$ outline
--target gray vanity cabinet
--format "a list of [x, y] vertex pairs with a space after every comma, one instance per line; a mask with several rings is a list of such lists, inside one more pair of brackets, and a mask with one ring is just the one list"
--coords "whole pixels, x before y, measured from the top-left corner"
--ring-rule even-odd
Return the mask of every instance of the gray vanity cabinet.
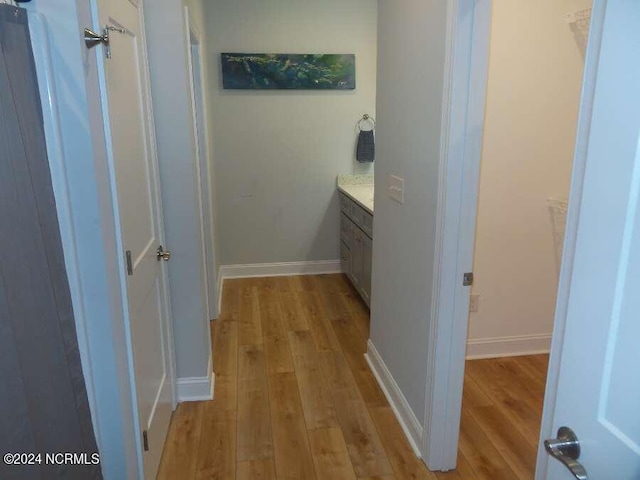
[[372, 265], [372, 234], [373, 216], [344, 194], [340, 193], [341, 217], [340, 233], [341, 245], [341, 262], [343, 271], [348, 277], [367, 305], [370, 305]]
[[364, 284], [364, 280], [363, 276], [364, 272], [364, 265], [363, 232], [357, 227], [353, 229], [353, 246], [351, 250], [351, 272], [354, 284], [361, 294], [365, 297]]
[[370, 306], [372, 277], [372, 248], [373, 240], [366, 235], [363, 235], [362, 244], [363, 267], [362, 274], [362, 291], [366, 303]]

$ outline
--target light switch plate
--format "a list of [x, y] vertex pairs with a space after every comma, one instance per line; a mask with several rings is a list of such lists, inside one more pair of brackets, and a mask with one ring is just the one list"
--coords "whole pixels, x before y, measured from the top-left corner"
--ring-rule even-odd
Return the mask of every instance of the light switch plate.
[[389, 197], [401, 204], [404, 204], [404, 179], [393, 175], [389, 175], [388, 184], [388, 193]]

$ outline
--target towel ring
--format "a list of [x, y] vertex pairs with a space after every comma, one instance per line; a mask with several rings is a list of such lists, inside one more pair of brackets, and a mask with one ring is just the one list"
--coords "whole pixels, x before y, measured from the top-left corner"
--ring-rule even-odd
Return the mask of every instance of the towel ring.
[[357, 122], [357, 127], [360, 132], [364, 129], [362, 127], [364, 122], [369, 122], [371, 126], [370, 130], [374, 130], [375, 128], [375, 119], [369, 115], [368, 114], [364, 114], [362, 118]]

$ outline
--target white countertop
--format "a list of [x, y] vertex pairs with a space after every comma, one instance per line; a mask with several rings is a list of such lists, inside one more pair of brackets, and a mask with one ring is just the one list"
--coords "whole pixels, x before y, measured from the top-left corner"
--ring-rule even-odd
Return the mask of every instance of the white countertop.
[[351, 185], [347, 184], [339, 184], [337, 188], [373, 215], [374, 211], [374, 184], [355, 184]]

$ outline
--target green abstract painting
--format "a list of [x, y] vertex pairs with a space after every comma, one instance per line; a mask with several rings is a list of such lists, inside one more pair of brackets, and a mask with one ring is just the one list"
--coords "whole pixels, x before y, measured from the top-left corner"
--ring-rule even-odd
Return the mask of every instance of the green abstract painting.
[[333, 89], [344, 90], [355, 89], [355, 55], [351, 54], [266, 54], [222, 53], [221, 58], [222, 63], [223, 87], [227, 89], [317, 89], [329, 90]]

